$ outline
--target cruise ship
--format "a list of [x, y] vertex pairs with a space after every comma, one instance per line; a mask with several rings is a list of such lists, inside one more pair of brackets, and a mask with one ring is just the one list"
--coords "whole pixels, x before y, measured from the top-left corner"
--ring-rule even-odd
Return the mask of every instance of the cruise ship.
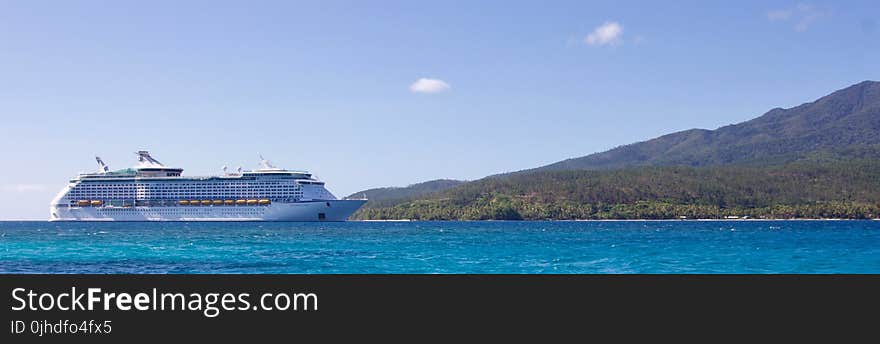
[[306, 171], [297, 171], [278, 168], [261, 156], [261, 168], [250, 171], [227, 172], [225, 166], [223, 174], [218, 176], [192, 177], [183, 176], [183, 169], [165, 166], [145, 151], [138, 151], [138, 163], [135, 167], [113, 171], [99, 157], [95, 157], [99, 167], [96, 173], [81, 173], [70, 181], [50, 203], [50, 221], [344, 221], [364, 204], [366, 200], [340, 200], [327, 190], [322, 182]]

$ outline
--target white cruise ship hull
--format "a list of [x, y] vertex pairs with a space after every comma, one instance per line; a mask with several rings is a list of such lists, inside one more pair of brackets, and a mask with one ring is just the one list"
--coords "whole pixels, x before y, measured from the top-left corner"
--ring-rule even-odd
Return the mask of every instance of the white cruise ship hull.
[[172, 206], [162, 207], [158, 206], [142, 207], [80, 207], [58, 206], [50, 207], [50, 221], [302, 221], [306, 222], [315, 221], [344, 221], [367, 201], [365, 200], [321, 200], [290, 203], [273, 203], [268, 205], [256, 206]]

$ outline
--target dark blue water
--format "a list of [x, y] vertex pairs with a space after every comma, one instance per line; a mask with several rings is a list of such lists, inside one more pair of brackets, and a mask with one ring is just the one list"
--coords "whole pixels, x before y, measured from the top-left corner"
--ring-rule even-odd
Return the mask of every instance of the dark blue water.
[[0, 222], [0, 272], [9, 273], [880, 273], [880, 221], [610, 221], [606, 222], [359, 222], [337, 223], [84, 223]]

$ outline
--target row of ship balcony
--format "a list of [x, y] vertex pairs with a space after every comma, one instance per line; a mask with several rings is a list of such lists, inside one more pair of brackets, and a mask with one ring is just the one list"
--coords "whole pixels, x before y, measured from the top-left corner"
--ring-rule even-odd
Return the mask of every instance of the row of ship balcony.
[[73, 205], [81, 207], [93, 207], [116, 206], [120, 207], [143, 206], [250, 206], [267, 205], [271, 204], [271, 200], [267, 199], [239, 199], [235, 200], [180, 200], [176, 201], [168, 200], [137, 200], [133, 201], [127, 200], [112, 200], [106, 202], [102, 200], [77, 200]]

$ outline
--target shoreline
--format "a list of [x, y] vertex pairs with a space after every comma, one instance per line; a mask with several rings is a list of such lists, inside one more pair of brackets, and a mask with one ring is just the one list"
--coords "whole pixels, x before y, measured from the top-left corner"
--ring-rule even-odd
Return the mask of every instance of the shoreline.
[[412, 219], [378, 220], [350, 220], [346, 222], [678, 222], [699, 221], [708, 222], [713, 221], [718, 222], [722, 221], [726, 222], [747, 221], [878, 221], [880, 218], [861, 219], [839, 218], [790, 218], [756, 219], [751, 218], [747, 219], [718, 219], [706, 218], [704, 219], [583, 219], [561, 220], [546, 219], [542, 220], [420, 220]]
[[[754, 218], [742, 219], [730, 219], [696, 218], [694, 219], [578, 219], [556, 220], [552, 219], [534, 220], [429, 220], [407, 219], [371, 220], [350, 220], [341, 222], [686, 222], [691, 221], [714, 222], [761, 221], [880, 221], [880, 218], [859, 219], [843, 218], [768, 218], [758, 219]], [[79, 223], [96, 222], [106, 223], [111, 222], [158, 222], [162, 223], [171, 222], [214, 222], [212, 221], [69, 221]], [[41, 219], [0, 219], [0, 222], [50, 222], [49, 220]], [[320, 223], [327, 223], [329, 222], [277, 221], [244, 221], [251, 223], [276, 222]], [[340, 223], [334, 221], [329, 223]]]

